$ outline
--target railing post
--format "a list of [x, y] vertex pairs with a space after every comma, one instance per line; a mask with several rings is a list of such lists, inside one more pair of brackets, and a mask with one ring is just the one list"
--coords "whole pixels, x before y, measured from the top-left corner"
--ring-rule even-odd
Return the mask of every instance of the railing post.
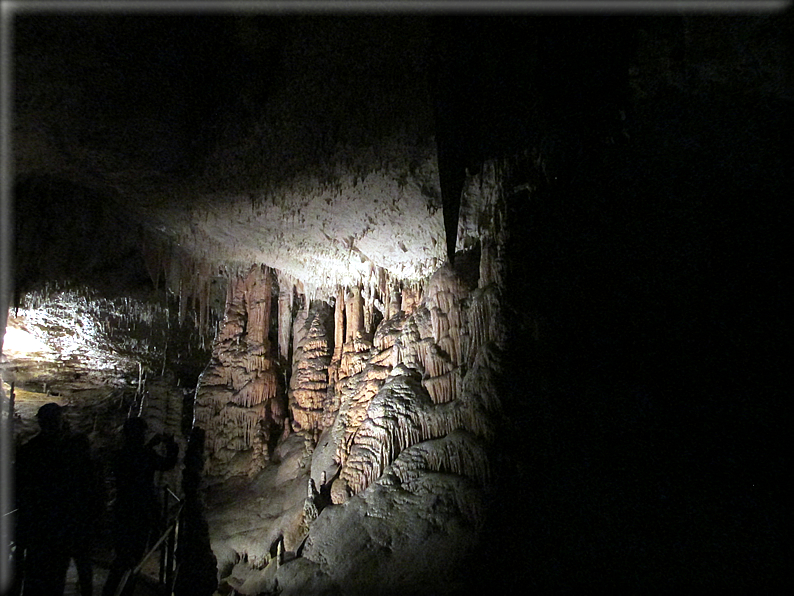
[[[168, 497], [167, 486], [163, 486], [162, 511], [161, 519], [163, 524], [160, 528], [167, 528], [168, 518]], [[163, 585], [166, 580], [166, 546], [164, 545], [160, 552], [159, 580], [159, 584]]]
[[113, 596], [121, 596], [121, 595], [125, 588], [127, 583], [135, 571], [131, 569], [127, 569], [124, 573]]
[[172, 525], [167, 542], [167, 552], [166, 567], [165, 584], [168, 596], [170, 596], [172, 592], [173, 582], [173, 571], [174, 567], [176, 535], [179, 522], [179, 517], [177, 517]]
[[135, 568], [126, 571], [116, 591], [116, 596], [119, 596], [127, 582], [132, 577], [137, 577], [150, 557], [159, 549], [161, 554], [160, 583], [164, 583], [166, 570], [165, 559], [169, 559], [170, 565], [168, 568], [171, 575], [170, 581], [173, 583], [173, 575], [171, 574], [173, 565], [173, 557], [166, 557], [166, 550], [174, 544], [176, 537], [176, 529], [182, 510], [182, 504], [180, 503], [173, 521], [169, 521], [164, 527], [164, 531], [155, 543], [145, 555]]

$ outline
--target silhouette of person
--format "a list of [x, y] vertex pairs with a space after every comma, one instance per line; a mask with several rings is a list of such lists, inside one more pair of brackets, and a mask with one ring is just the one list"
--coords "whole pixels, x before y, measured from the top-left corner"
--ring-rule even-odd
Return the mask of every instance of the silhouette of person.
[[[63, 419], [61, 405], [49, 403], [40, 407], [36, 415], [41, 432], [18, 449], [16, 461], [16, 497], [18, 510], [17, 543], [24, 556], [22, 565], [24, 596], [58, 596], [63, 594], [70, 559], [77, 550], [81, 550], [81, 564], [85, 570], [84, 546], [88, 537], [85, 518], [80, 514], [83, 504], [79, 501], [87, 496], [87, 462], [83, 457], [89, 455], [76, 447], [82, 440], [71, 437]], [[85, 468], [78, 474], [74, 470]]]
[[[158, 497], [154, 482], [155, 471], [167, 471], [175, 466], [178, 454], [178, 447], [172, 436], [158, 435], [145, 444], [145, 438], [148, 425], [141, 417], [127, 419], [123, 428], [123, 446], [112, 456], [112, 472], [115, 480], [116, 496], [113, 508], [113, 537], [115, 556], [102, 592], [103, 596], [113, 596], [126, 570], [134, 569], [145, 555], [151, 532], [157, 528], [160, 515]], [[130, 577], [122, 594], [131, 594], [134, 586], [134, 578]], [[163, 441], [166, 445], [166, 455], [160, 455], [154, 447]]]
[[178, 570], [174, 585], [174, 596], [213, 596], [217, 587], [217, 560], [211, 548], [209, 529], [203, 510], [200, 489], [204, 459], [205, 431], [198, 427], [194, 427], [191, 432], [184, 458], [184, 469], [182, 479], [182, 486], [184, 494], [184, 503], [179, 531], [179, 540], [176, 555]]
[[67, 466], [76, 489], [73, 512], [75, 519], [74, 530], [69, 543], [69, 553], [74, 560], [78, 575], [81, 596], [93, 596], [93, 569], [91, 557], [92, 543], [96, 522], [101, 516], [104, 498], [96, 465], [91, 456], [89, 440], [86, 435], [72, 433], [67, 438], [68, 443], [67, 448], [71, 454]]

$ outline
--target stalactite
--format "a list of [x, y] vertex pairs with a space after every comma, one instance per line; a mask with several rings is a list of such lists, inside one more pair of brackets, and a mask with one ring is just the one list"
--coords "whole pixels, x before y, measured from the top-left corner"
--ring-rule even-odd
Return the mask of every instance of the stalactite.
[[[328, 369], [329, 387], [329, 393], [334, 393], [336, 384], [339, 378], [339, 371], [345, 338], [345, 299], [344, 288], [338, 288], [334, 308], [334, 348], [330, 364]], [[329, 396], [330, 401], [335, 401], [334, 396]]]
[[[266, 344], [269, 315], [264, 303], [254, 303], [246, 284], [229, 282], [226, 314], [213, 351], [214, 362], [224, 365], [203, 375], [202, 384], [206, 396], [196, 409], [197, 419], [208, 420], [218, 428], [214, 444], [225, 459], [236, 449], [260, 448], [263, 420], [282, 418], [290, 408], [294, 430], [317, 431], [334, 424], [336, 459], [341, 464], [340, 483], [351, 494], [364, 490], [392, 464], [406, 482], [413, 480], [401, 463], [415, 449], [427, 449], [414, 463], [422, 469], [466, 476], [478, 483], [486, 482], [480, 442], [452, 437], [464, 431], [486, 442], [493, 436], [492, 415], [499, 403], [488, 369], [493, 350], [497, 350], [505, 331], [499, 310], [501, 275], [499, 224], [500, 206], [499, 172], [486, 168], [475, 182], [478, 203], [466, 211], [467, 249], [480, 243], [478, 291], [470, 279], [465, 282], [447, 265], [426, 281], [394, 278], [384, 269], [368, 263], [348, 281], [349, 289], [339, 287], [333, 309], [315, 298], [329, 299], [321, 281], [293, 280], [296, 291], [306, 296], [302, 308], [290, 326], [292, 287], [278, 278], [278, 353], [282, 362], [289, 356], [290, 327], [292, 340], [292, 371], [287, 402], [277, 400], [277, 378]], [[203, 283], [183, 284], [187, 297], [197, 297], [201, 309]], [[381, 313], [383, 322], [374, 328]]]
[[270, 370], [258, 372], [256, 377], [241, 387], [236, 393], [232, 395], [230, 402], [245, 407], [251, 407], [271, 399], [275, 396], [278, 385], [278, 379], [274, 371]]
[[460, 369], [455, 369], [444, 374], [423, 379], [423, 385], [427, 390], [432, 399], [433, 403], [437, 404], [450, 402], [457, 397], [460, 385]]
[[218, 415], [214, 416], [210, 422], [210, 426], [216, 431], [212, 434], [210, 452], [215, 456], [227, 460], [234, 456], [235, 452], [244, 451], [251, 448], [256, 433], [264, 416], [266, 416], [266, 411], [261, 405], [255, 408], [243, 408], [230, 405], [222, 408]]
[[207, 334], [210, 317], [211, 285], [212, 285], [212, 268], [207, 260], [199, 262], [198, 266], [199, 286], [197, 292], [199, 299], [199, 328], [203, 334]]
[[268, 345], [268, 332], [270, 324], [271, 296], [271, 271], [269, 267], [263, 266], [258, 266], [251, 269], [245, 281], [245, 308], [248, 316], [247, 331], [247, 339], [249, 343]]
[[178, 320], [180, 325], [184, 324], [185, 317], [187, 310], [187, 301], [183, 285], [181, 280], [179, 280], [178, 293]]
[[151, 280], [154, 286], [155, 290], [159, 289], [159, 285], [162, 268], [163, 257], [161, 253], [161, 245], [152, 238], [145, 237], [141, 239], [141, 247], [145, 265]]
[[384, 299], [385, 304], [387, 304], [387, 311], [386, 318], [391, 318], [397, 315], [400, 310], [401, 302], [401, 296], [398, 285], [391, 283], [387, 284], [387, 294]]
[[370, 337], [374, 331], [375, 290], [374, 285], [371, 282], [366, 289], [367, 290], [364, 297], [363, 312], [363, 332], [366, 336]]
[[466, 340], [462, 346], [466, 362], [470, 365], [483, 346], [490, 342], [494, 342], [498, 345], [503, 344], [506, 339], [506, 329], [504, 321], [501, 317], [499, 304], [500, 300], [498, 288], [494, 285], [490, 285], [474, 291], [467, 314], [467, 331]]
[[346, 339], [346, 344], [362, 337], [364, 331], [363, 310], [363, 300], [361, 286], [357, 286], [346, 294], [345, 303], [345, 312], [347, 320]]
[[288, 358], [291, 333], [292, 307], [293, 305], [293, 284], [289, 281], [282, 274], [278, 274], [278, 281], [279, 292], [278, 299], [278, 342], [279, 354], [281, 361], [286, 362]]
[[225, 304], [225, 315], [227, 318], [235, 303], [235, 293], [238, 285], [241, 281], [238, 277], [234, 276], [229, 276], [231, 281], [227, 284], [227, 288]]
[[412, 313], [418, 301], [416, 292], [414, 287], [408, 286], [402, 286], [400, 293], [401, 300], [399, 309], [408, 314]]
[[393, 473], [402, 483], [407, 483], [426, 471], [435, 471], [466, 476], [483, 486], [490, 480], [490, 466], [482, 443], [473, 434], [460, 430], [455, 430], [441, 438], [416, 444], [402, 451], [389, 466], [389, 472]]
[[346, 339], [345, 334], [345, 294], [344, 289], [340, 287], [337, 293], [334, 315], [334, 327], [335, 331], [334, 336], [335, 340], [333, 358], [335, 360], [341, 359], [342, 348]]

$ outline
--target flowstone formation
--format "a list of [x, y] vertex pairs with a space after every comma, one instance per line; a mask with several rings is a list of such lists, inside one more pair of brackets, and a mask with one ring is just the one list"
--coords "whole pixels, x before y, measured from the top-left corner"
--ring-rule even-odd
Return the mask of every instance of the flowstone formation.
[[[413, 314], [404, 317], [399, 334], [390, 346], [386, 341], [383, 349], [371, 348], [369, 361], [359, 373], [356, 389], [348, 399], [344, 399], [336, 422], [329, 432], [332, 437], [341, 436], [333, 459], [340, 467], [339, 477], [332, 486], [331, 495], [334, 503], [341, 503], [368, 487], [405, 450], [415, 444], [442, 437], [457, 429], [464, 429], [474, 437], [489, 438], [489, 412], [495, 407], [489, 398], [483, 399], [464, 390], [464, 363], [469, 359], [467, 338], [473, 334], [468, 328], [464, 303], [470, 290], [452, 268], [445, 264], [430, 278], [423, 300]], [[481, 479], [488, 473], [479, 466], [483, 458], [469, 458], [467, 450], [460, 450], [450, 457], [438, 452], [437, 468]], [[479, 372], [471, 366], [466, 373], [472, 378]], [[396, 321], [386, 327], [393, 332]], [[397, 365], [389, 364], [387, 354]]]
[[[196, 424], [209, 424], [209, 451], [216, 464], [215, 472], [227, 477], [256, 469], [237, 465], [234, 460], [253, 450], [252, 426], [239, 425], [236, 420], [265, 420], [284, 433], [270, 460], [259, 454], [263, 469], [248, 480], [239, 478], [211, 488], [208, 495], [209, 521], [221, 577], [239, 593], [370, 593], [390, 587], [446, 594], [461, 587], [459, 573], [477, 545], [490, 481], [490, 450], [501, 412], [497, 384], [506, 335], [500, 303], [504, 273], [504, 199], [500, 180], [509, 172], [492, 164], [467, 182], [459, 233], [459, 251], [454, 265], [445, 264], [426, 280], [401, 283], [374, 269], [369, 283], [340, 289], [324, 300], [299, 295], [292, 325], [291, 354], [291, 374], [286, 388], [270, 384], [254, 412], [235, 397], [246, 384], [235, 384], [234, 374], [252, 384], [254, 367], [241, 367], [255, 344], [245, 334], [240, 298], [230, 300], [224, 325], [197, 393], [201, 411]], [[263, 359], [257, 371], [259, 375], [275, 369]], [[279, 404], [284, 395], [289, 413], [269, 404]], [[277, 333], [283, 336], [283, 319]]]

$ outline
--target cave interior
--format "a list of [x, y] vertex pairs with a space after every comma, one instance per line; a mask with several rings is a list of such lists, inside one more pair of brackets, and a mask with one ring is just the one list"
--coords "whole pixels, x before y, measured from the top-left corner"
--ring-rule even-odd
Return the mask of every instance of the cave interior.
[[[47, 401], [61, 403], [73, 430], [88, 435], [96, 461], [105, 463], [126, 417], [140, 413], [154, 431], [175, 433], [183, 452], [194, 425], [207, 431], [202, 497], [220, 593], [275, 594], [461, 593], [534, 588], [552, 592], [592, 588], [779, 587], [784, 576], [782, 362], [783, 198], [791, 187], [791, 13], [609, 15], [40, 12], [22, 10], [9, 18], [11, 136], [3, 205], [2, 370], [3, 458], [12, 470], [14, 449], [37, 433], [35, 411]], [[179, 492], [181, 465], [160, 481]]]

